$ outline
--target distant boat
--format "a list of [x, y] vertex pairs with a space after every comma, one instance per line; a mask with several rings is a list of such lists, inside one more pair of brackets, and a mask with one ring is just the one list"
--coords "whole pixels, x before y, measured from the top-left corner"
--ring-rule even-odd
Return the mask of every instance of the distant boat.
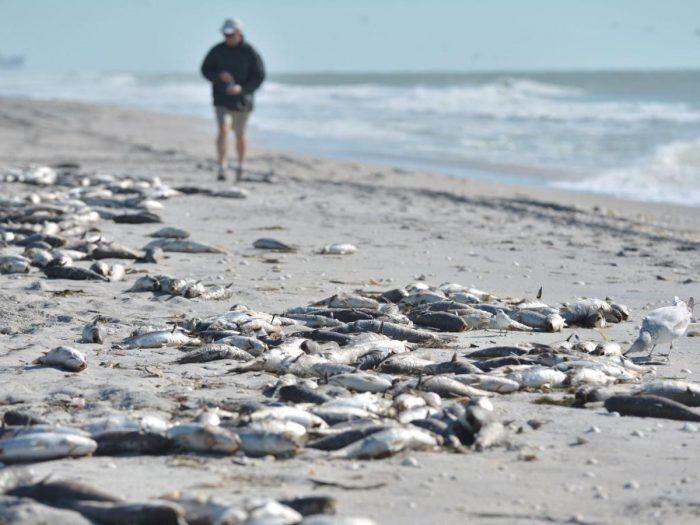
[[18, 55], [11, 56], [7, 55], [4, 55], [0, 53], [0, 69], [19, 69], [23, 67], [25, 62], [25, 57]]

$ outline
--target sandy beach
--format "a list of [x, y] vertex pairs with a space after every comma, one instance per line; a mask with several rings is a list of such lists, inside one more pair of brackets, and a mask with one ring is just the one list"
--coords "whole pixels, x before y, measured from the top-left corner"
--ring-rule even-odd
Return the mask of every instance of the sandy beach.
[[[25, 410], [56, 424], [79, 425], [111, 414], [157, 414], [171, 421], [190, 420], [206, 407], [226, 409], [248, 398], [261, 400], [261, 390], [277, 379], [270, 373], [226, 374], [231, 362], [175, 364], [178, 348], [138, 349], [113, 348], [137, 326], [190, 318], [205, 319], [240, 303], [259, 311], [277, 313], [342, 292], [379, 292], [420, 281], [432, 286], [454, 282], [505, 297], [534, 298], [541, 286], [542, 300], [553, 306], [585, 297], [610, 298], [629, 307], [630, 320], [598, 330], [567, 328], [558, 333], [496, 333], [477, 330], [460, 333], [451, 347], [418, 349], [422, 356], [438, 360], [493, 345], [558, 342], [575, 332], [585, 339], [615, 341], [625, 348], [634, 340], [646, 311], [670, 304], [674, 296], [700, 298], [700, 209], [627, 201], [602, 196], [454, 178], [387, 167], [257, 149], [254, 144], [248, 167], [259, 173], [274, 172], [274, 182], [242, 182], [245, 200], [185, 195], [162, 200], [161, 224], [118, 224], [104, 219], [96, 224], [105, 237], [137, 250], [153, 239], [148, 235], [162, 226], [185, 228], [194, 240], [219, 247], [224, 253], [168, 253], [159, 265], [124, 262], [128, 268], [201, 280], [205, 285], [231, 286], [233, 298], [223, 301], [154, 297], [149, 293], [123, 293], [142, 273], [130, 273], [119, 282], [49, 280], [39, 271], [0, 277], [0, 410]], [[601, 406], [582, 409], [533, 403], [547, 394], [558, 400], [573, 395], [565, 388], [553, 392], [525, 391], [491, 397], [498, 418], [523, 431], [510, 433], [508, 445], [477, 452], [415, 451], [373, 461], [336, 460], [306, 449], [292, 459], [235, 459], [225, 456], [187, 455], [92, 457], [33, 463], [35, 474], [79, 480], [131, 499], [153, 498], [176, 490], [237, 500], [245, 495], [284, 498], [323, 494], [338, 499], [338, 515], [370, 517], [380, 524], [643, 523], [698, 523], [700, 432], [682, 421], [612, 416]], [[0, 99], [0, 170], [31, 164], [79, 163], [81, 170], [118, 176], [157, 176], [170, 186], [231, 187], [214, 181], [213, 121], [70, 102]], [[696, 381], [700, 370], [697, 338], [683, 337], [676, 341], [670, 363], [649, 366], [656, 378]], [[78, 348], [86, 354], [89, 367], [78, 374], [31, 365], [42, 353], [60, 344]], [[83, 325], [98, 314], [121, 320], [108, 326], [105, 345], [78, 343]], [[283, 254], [253, 249], [254, 240], [267, 236], [297, 246], [297, 252]], [[0, 200], [46, 190], [23, 184], [0, 183]], [[329, 243], [352, 243], [359, 251], [346, 257], [318, 254]], [[361, 487], [355, 490], [313, 484], [312, 478]], [[21, 253], [18, 247], [6, 246], [0, 254]], [[525, 422], [535, 419], [543, 423], [535, 431]]]

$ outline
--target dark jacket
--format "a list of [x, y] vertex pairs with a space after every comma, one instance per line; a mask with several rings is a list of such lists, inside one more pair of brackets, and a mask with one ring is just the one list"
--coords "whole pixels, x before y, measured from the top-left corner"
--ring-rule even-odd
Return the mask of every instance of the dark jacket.
[[[215, 106], [224, 106], [235, 111], [252, 111], [254, 103], [253, 92], [259, 88], [265, 77], [264, 65], [260, 56], [252, 46], [243, 40], [239, 45], [231, 47], [224, 42], [218, 44], [209, 51], [204, 60], [201, 67], [201, 74], [212, 83], [213, 102]], [[219, 75], [224, 71], [229, 72], [233, 77], [235, 83], [241, 85], [243, 91], [238, 95], [226, 95], [226, 84], [220, 80]]]

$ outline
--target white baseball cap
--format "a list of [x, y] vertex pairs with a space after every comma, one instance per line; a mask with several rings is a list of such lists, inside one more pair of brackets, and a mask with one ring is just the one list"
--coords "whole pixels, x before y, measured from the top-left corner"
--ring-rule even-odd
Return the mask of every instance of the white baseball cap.
[[243, 26], [242, 22], [238, 19], [233, 18], [233, 19], [230, 18], [225, 20], [222, 26], [221, 30], [223, 34], [228, 35], [235, 33], [237, 31], [242, 31]]

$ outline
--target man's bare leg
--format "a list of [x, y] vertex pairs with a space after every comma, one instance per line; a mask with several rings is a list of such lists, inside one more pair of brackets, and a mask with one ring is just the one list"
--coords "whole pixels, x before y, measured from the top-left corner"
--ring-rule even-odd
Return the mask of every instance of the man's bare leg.
[[246, 138], [244, 133], [236, 133], [235, 137], [236, 139], [236, 146], [237, 156], [238, 162], [236, 172], [236, 180], [239, 181], [242, 179], [243, 171], [243, 166], [245, 158], [246, 148]]
[[216, 144], [217, 146], [218, 170], [218, 180], [224, 180], [226, 176], [227, 148], [228, 130], [226, 126], [220, 127], [219, 128]]

